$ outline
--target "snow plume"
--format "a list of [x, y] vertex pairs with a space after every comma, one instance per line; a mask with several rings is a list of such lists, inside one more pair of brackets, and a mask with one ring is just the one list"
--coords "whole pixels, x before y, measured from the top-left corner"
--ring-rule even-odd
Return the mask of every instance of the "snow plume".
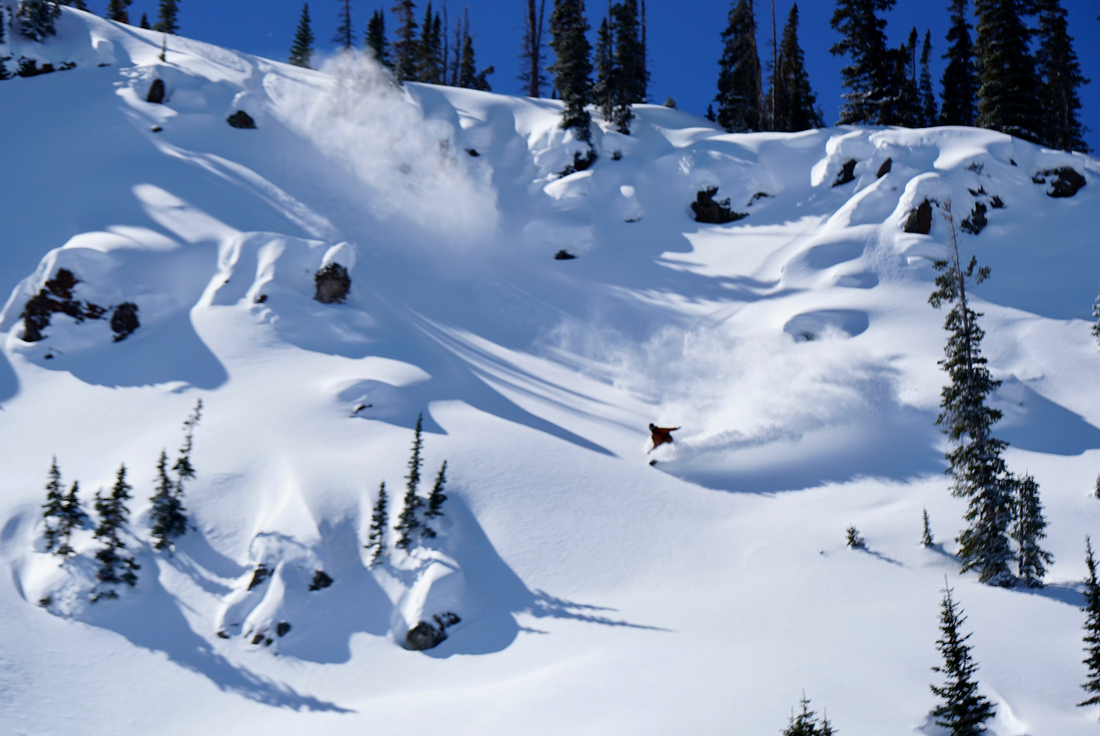
[[324, 91], [303, 85], [286, 90], [277, 103], [291, 127], [312, 141], [322, 153], [345, 164], [369, 189], [365, 203], [376, 218], [406, 217], [452, 243], [470, 243], [490, 235], [498, 223], [497, 200], [487, 164], [473, 161], [456, 145], [454, 127], [445, 121], [427, 118], [423, 109], [395, 84], [389, 72], [363, 53], [341, 53], [326, 62], [321, 70], [332, 78]]

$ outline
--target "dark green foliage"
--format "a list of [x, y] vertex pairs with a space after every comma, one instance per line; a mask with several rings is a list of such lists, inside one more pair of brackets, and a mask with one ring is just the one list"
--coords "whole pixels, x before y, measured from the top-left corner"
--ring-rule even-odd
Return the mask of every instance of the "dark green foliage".
[[129, 24], [128, 7], [132, 4], [132, 0], [110, 0], [107, 7], [105, 15], [106, 19]]
[[614, 38], [612, 53], [614, 73], [612, 121], [620, 133], [629, 134], [630, 121], [634, 118], [631, 104], [645, 102], [648, 78], [637, 0], [624, 0], [612, 6], [610, 28]]
[[716, 115], [714, 112], [712, 104], [708, 104], [708, 106], [704, 116], [708, 121], [712, 122], [716, 122]]
[[377, 499], [373, 509], [371, 524], [367, 543], [365, 547], [371, 551], [369, 566], [377, 564], [385, 555], [385, 531], [388, 522], [387, 499], [384, 482], [381, 482]]
[[1040, 80], [1033, 57], [1028, 46], [1032, 33], [1025, 22], [1027, 11], [1032, 7], [1031, 0], [975, 0], [978, 19], [975, 53], [978, 63], [979, 80], [977, 125], [1035, 142], [1041, 142], [1043, 127], [1043, 114], [1039, 101]]
[[433, 14], [431, 1], [426, 6], [425, 14], [421, 25], [421, 35], [418, 45], [416, 57], [417, 69], [417, 81], [426, 83], [437, 84], [443, 84], [443, 44], [441, 22], [438, 13]]
[[82, 11], [88, 11], [88, 7], [85, 2], [85, 0], [71, 0], [63, 3], [61, 3]]
[[[116, 482], [109, 497], [96, 493], [95, 508], [100, 520], [95, 532], [95, 538], [101, 541], [105, 544], [94, 556], [101, 563], [96, 578], [103, 584], [113, 584], [124, 583], [132, 587], [136, 584], [137, 578], [135, 573], [140, 567], [125, 549], [125, 545], [120, 538], [120, 534], [128, 519], [129, 513], [125, 503], [131, 498], [130, 492], [132, 488], [126, 481], [126, 470], [124, 464], [118, 471]], [[97, 588], [92, 600], [117, 597], [117, 593], [110, 589]]]
[[600, 113], [606, 121], [611, 121], [614, 110], [617, 84], [613, 53], [613, 39], [608, 18], [603, 18], [597, 32], [596, 43], [594, 50], [595, 82], [593, 89], [593, 99]]
[[179, 31], [178, 15], [179, 11], [178, 6], [178, 0], [159, 0], [158, 20], [152, 29], [167, 34], [178, 35]]
[[1015, 481], [1014, 516], [1010, 536], [1018, 544], [1018, 577], [1029, 587], [1041, 587], [1046, 571], [1045, 565], [1053, 564], [1053, 556], [1040, 548], [1039, 543], [1046, 535], [1045, 530], [1047, 523], [1043, 515], [1038, 485], [1030, 474]]
[[831, 27], [842, 35], [842, 39], [829, 49], [833, 55], [849, 55], [852, 63], [842, 69], [843, 85], [848, 91], [842, 95], [845, 101], [841, 108], [839, 124], [893, 124], [896, 119], [896, 106], [900, 93], [897, 82], [897, 53], [887, 48], [885, 33], [886, 21], [878, 15], [893, 8], [896, 0], [837, 0], [837, 6], [831, 18]]
[[368, 23], [365, 41], [366, 48], [371, 50], [375, 59], [384, 66], [393, 69], [393, 62], [390, 56], [389, 42], [386, 36], [384, 13], [380, 10], [375, 10]]
[[56, 35], [55, 21], [61, 14], [60, 6], [48, 0], [22, 0], [16, 15], [19, 20], [19, 31], [22, 36], [34, 42], [40, 42], [49, 37]]
[[557, 59], [550, 68], [554, 76], [554, 87], [565, 106], [562, 127], [575, 130], [577, 138], [587, 143], [591, 143], [590, 118], [586, 106], [592, 102], [591, 77], [592, 70], [591, 49], [587, 36], [589, 26], [584, 14], [584, 0], [556, 0], [550, 21], [551, 45]]
[[865, 541], [860, 534], [858, 530], [854, 525], [850, 525], [846, 531], [846, 546], [856, 549], [865, 549]]
[[44, 538], [46, 551], [53, 551], [57, 545], [60, 528], [60, 521], [64, 506], [64, 495], [62, 491], [61, 474], [57, 466], [56, 457], [54, 457], [48, 475], [49, 479], [45, 487], [47, 491], [46, 502], [43, 506]]
[[151, 519], [152, 517], [151, 535], [155, 541], [154, 547], [159, 550], [170, 548], [172, 539], [185, 535], [187, 528], [187, 520], [181, 496], [182, 486], [176, 484], [168, 475], [168, 455], [163, 449], [157, 464], [157, 477], [155, 494], [150, 498], [152, 505]]
[[800, 701], [800, 711], [796, 716], [793, 710], [790, 717], [788, 727], [782, 731], [782, 736], [835, 736], [835, 732], [827, 718], [827, 714], [823, 715], [820, 725], [817, 721], [815, 712], [809, 709], [810, 700], [805, 697], [804, 692]]
[[719, 61], [718, 93], [714, 101], [718, 104], [717, 122], [730, 132], [742, 132], [760, 130], [763, 126], [763, 108], [760, 65], [756, 42], [756, 24], [751, 3], [744, 0], [738, 0], [729, 7], [728, 25], [721, 35], [723, 43], [723, 53]]
[[934, 546], [934, 541], [930, 526], [930, 519], [926, 507], [923, 511], [923, 530], [921, 543], [923, 547], [928, 548]]
[[930, 685], [932, 692], [943, 700], [931, 712], [936, 724], [950, 730], [951, 736], [975, 736], [986, 732], [984, 723], [995, 716], [995, 708], [986, 698], [978, 693], [978, 682], [973, 679], [978, 667], [971, 657], [972, 646], [966, 643], [972, 634], [962, 635], [960, 629], [966, 618], [952, 600], [952, 591], [945, 583], [944, 596], [941, 606], [941, 636], [936, 645], [944, 660], [943, 667], [933, 667], [932, 671], [944, 673], [945, 681], [942, 686]]
[[1085, 683], [1081, 686], [1090, 696], [1077, 706], [1082, 707], [1100, 704], [1100, 583], [1097, 578], [1094, 558], [1090, 539], [1086, 535], [1086, 559], [1087, 575], [1084, 582], [1084, 595], [1086, 604], [1082, 611], [1086, 613], [1086, 621], [1083, 627], [1086, 633], [1083, 638], [1085, 645], [1086, 659], [1082, 662], [1087, 665], [1088, 673]]
[[353, 29], [350, 10], [350, 0], [336, 0], [339, 4], [337, 29], [333, 38], [333, 42], [338, 44], [342, 49], [349, 50], [355, 46]]
[[147, 30], [151, 30], [151, 26], [148, 21], [147, 14], [143, 12], [139, 24], [139, 28]]
[[418, 46], [416, 34], [418, 26], [415, 17], [415, 3], [411, 0], [398, 0], [391, 9], [398, 21], [398, 27], [396, 31], [396, 39], [393, 44], [394, 64], [394, 73], [398, 82], [417, 81], [417, 56]]
[[[442, 516], [442, 505], [446, 501], [447, 497], [444, 491], [446, 480], [445, 472], [447, 463], [444, 461], [436, 478], [434, 484], [427, 501], [427, 508], [424, 514], [426, 520], [434, 519]], [[436, 532], [428, 526], [426, 522], [423, 525], [422, 536], [428, 538], [432, 538], [436, 537]]]
[[525, 85], [525, 95], [535, 98], [541, 97], [542, 89], [546, 82], [545, 73], [545, 46], [543, 41], [545, 0], [526, 0], [526, 8], [524, 18], [524, 33], [521, 57], [521, 69], [518, 77]]
[[[1097, 340], [1100, 344], [1100, 291], [1098, 291], [1098, 296], [1094, 301], [1092, 315], [1096, 321], [1091, 328], [1090, 332]], [[1098, 499], [1100, 497], [1100, 476], [1098, 474], [1096, 491]]]
[[178, 477], [177, 486], [178, 493], [182, 496], [183, 490], [183, 482], [195, 478], [195, 472], [190, 458], [193, 447], [193, 439], [194, 429], [201, 421], [202, 400], [198, 399], [195, 407], [183, 424], [185, 435], [184, 441], [179, 451], [179, 455], [172, 469], [176, 472]]
[[[1001, 418], [1001, 412], [986, 405], [986, 397], [1000, 386], [1000, 382], [992, 379], [980, 349], [984, 333], [976, 322], [980, 314], [970, 309], [966, 296], [966, 283], [971, 280], [979, 284], [989, 276], [989, 267], [978, 268], [973, 257], [966, 269], [961, 269], [953, 219], [949, 220], [953, 247], [953, 262], [939, 261], [934, 264], [940, 274], [936, 279], [936, 288], [928, 302], [935, 308], [951, 304], [944, 326], [950, 334], [945, 349], [945, 358], [939, 362], [951, 380], [941, 393], [941, 412], [935, 422], [956, 446], [946, 456], [950, 466], [946, 472], [953, 477], [952, 494], [969, 500], [966, 516], [969, 526], [958, 538], [963, 572], [973, 569], [979, 570], [981, 582], [1007, 586], [1012, 580], [1009, 564], [1012, 556], [1007, 533], [1012, 514], [1011, 497], [1013, 481], [1001, 456], [1008, 444], [991, 436], [991, 426]], [[942, 208], [951, 217], [950, 200]]]
[[491, 91], [491, 87], [488, 81], [488, 76], [494, 73], [495, 68], [491, 66], [476, 72], [476, 59], [471, 36], [467, 33], [463, 37], [461, 54], [459, 62], [457, 86], [482, 91]]
[[310, 68], [310, 62], [314, 52], [313, 45], [315, 39], [311, 27], [311, 22], [308, 2], [303, 7], [293, 44], [290, 50], [289, 63], [298, 67]]
[[771, 79], [772, 93], [769, 97], [773, 108], [769, 112], [772, 131], [796, 132], [825, 126], [821, 110], [816, 107], [816, 95], [812, 90], [805, 64], [804, 55], [797, 38], [799, 19], [798, 5], [793, 4], [781, 37], [780, 47]]
[[909, 36], [908, 42], [894, 51], [894, 72], [893, 76], [896, 86], [897, 96], [893, 106], [892, 124], [915, 128], [923, 122], [919, 101], [916, 67], [916, 47], [918, 36], [915, 26]]
[[395, 546], [400, 549], [406, 549], [411, 544], [414, 532], [421, 527], [417, 512], [423, 503], [417, 492], [420, 479], [422, 440], [422, 415], [418, 415], [418, 419], [415, 427], [412, 454], [408, 463], [409, 473], [406, 477], [407, 487], [402, 512], [395, 530], [400, 532], [400, 536]]
[[930, 127], [936, 125], [938, 114], [930, 67], [930, 57], [932, 48], [930, 31], [926, 31], [923, 43], [920, 60], [920, 73], [918, 89], [921, 122], [924, 127]]
[[69, 491], [64, 497], [56, 539], [58, 543], [55, 552], [59, 556], [66, 558], [72, 556], [75, 552], [71, 545], [71, 537], [73, 530], [80, 528], [87, 522], [88, 517], [81, 507], [79, 499], [79, 483], [75, 480]]
[[1043, 143], [1059, 150], [1088, 152], [1089, 148], [1083, 139], [1085, 129], [1078, 116], [1081, 106], [1078, 89], [1089, 81], [1082, 74], [1078, 60], [1073, 48], [1073, 40], [1068, 33], [1066, 12], [1059, 0], [1039, 0], [1039, 25], [1038, 30], [1039, 44], [1036, 57], [1042, 82], [1040, 97], [1045, 116]]
[[975, 122], [977, 113], [976, 100], [978, 85], [977, 69], [974, 62], [974, 51], [970, 34], [971, 26], [968, 20], [967, 0], [950, 0], [951, 25], [946, 37], [950, 45], [944, 57], [948, 62], [942, 77], [942, 105], [939, 117], [939, 125], [973, 126]]

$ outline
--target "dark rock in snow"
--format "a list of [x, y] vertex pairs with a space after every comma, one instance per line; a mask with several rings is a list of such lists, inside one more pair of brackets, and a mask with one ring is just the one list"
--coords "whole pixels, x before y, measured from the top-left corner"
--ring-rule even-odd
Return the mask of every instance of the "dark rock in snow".
[[284, 621], [280, 621], [276, 626], [276, 630], [277, 636], [281, 638], [287, 634], [291, 630], [291, 626], [288, 622]]
[[980, 233], [988, 223], [985, 213], [987, 209], [983, 203], [977, 202], [969, 217], [965, 219], [960, 223], [960, 228], [964, 231], [976, 235]]
[[905, 233], [929, 234], [931, 229], [932, 221], [932, 203], [926, 198], [918, 207], [910, 211], [907, 217], [903, 228]]
[[1061, 198], [1072, 197], [1087, 184], [1085, 177], [1071, 167], [1060, 167], [1055, 169], [1051, 169], [1038, 172], [1032, 179], [1033, 183], [1040, 184], [1047, 183], [1049, 177], [1050, 183], [1050, 188], [1046, 193], [1053, 198]]
[[469, 156], [474, 157], [478, 157], [481, 155], [480, 154], [477, 150], [470, 148], [466, 149], [465, 149]]
[[269, 576], [271, 572], [264, 564], [259, 564], [255, 570], [247, 590], [251, 590], [265, 581]]
[[317, 271], [315, 277], [316, 290], [315, 299], [324, 304], [343, 303], [350, 290], [351, 280], [345, 267], [337, 263], [330, 263]]
[[559, 176], [563, 177], [589, 169], [597, 160], [598, 156], [595, 151], [590, 149], [583, 157], [579, 152], [574, 152], [573, 157], [573, 162], [559, 172]]
[[406, 635], [406, 642], [409, 648], [414, 651], [421, 651], [433, 648], [443, 642], [447, 637], [443, 629], [436, 627], [429, 623], [421, 621], [409, 630]]
[[238, 110], [227, 118], [227, 121], [230, 126], [239, 129], [256, 129], [256, 124], [252, 117], [242, 110]]
[[255, 297], [255, 304], [261, 304], [265, 303], [268, 298], [266, 294], [260, 294]]
[[147, 94], [146, 101], [155, 104], [162, 104], [165, 97], [166, 89], [163, 80], [159, 79], [154, 79]]
[[39, 341], [45, 337], [42, 331], [49, 325], [52, 314], [61, 313], [74, 318], [78, 323], [86, 319], [100, 319], [105, 313], [106, 309], [89, 302], [81, 302], [73, 298], [73, 288], [80, 282], [70, 270], [60, 268], [54, 278], [47, 280], [44, 286], [37, 295], [28, 300], [20, 317], [24, 322], [24, 332], [22, 339], [27, 342]]
[[159, 126], [153, 126], [151, 129], [152, 132], [157, 133], [163, 131], [162, 127], [158, 125]]
[[557, 260], [568, 260], [575, 259], [576, 256], [563, 249], [561, 249], [555, 254], [554, 259]]
[[850, 159], [843, 164], [840, 172], [837, 175], [832, 186], [834, 187], [849, 183], [855, 179], [854, 170], [857, 161], [853, 159]]
[[62, 299], [68, 300], [72, 300], [72, 290], [79, 281], [71, 271], [63, 269], [59, 269], [55, 277], [45, 282], [45, 288], [54, 295]]
[[995, 209], [1002, 209], [1006, 207], [1005, 203], [1001, 197], [997, 195], [992, 195], [990, 202], [990, 206]]
[[135, 331], [140, 325], [137, 315], [138, 311], [137, 305], [130, 302], [125, 302], [115, 308], [110, 321], [112, 330], [115, 334], [114, 341], [118, 342], [123, 340]]
[[884, 176], [890, 172], [892, 168], [892, 158], [887, 158], [880, 167], [877, 172], [876, 176], [880, 178]]
[[229, 639], [230, 637], [228, 633], [223, 630], [219, 630], [216, 634], [219, 638], [225, 639]]
[[21, 77], [32, 77], [57, 71], [69, 70], [75, 68], [76, 64], [72, 62], [66, 62], [62, 63], [56, 67], [51, 63], [43, 63], [40, 67], [34, 59], [21, 58], [19, 61], [19, 68], [16, 73]]
[[264, 641], [264, 636], [262, 633], [258, 633], [253, 636], [251, 642], [253, 645], [257, 645]]
[[733, 212], [730, 208], [730, 198], [716, 202], [713, 198], [718, 191], [718, 187], [712, 187], [697, 192], [697, 200], [691, 204], [691, 208], [695, 215], [695, 222], [711, 224], [724, 224], [742, 219], [748, 216], [747, 213], [741, 213]]
[[332, 585], [334, 581], [329, 575], [322, 570], [316, 570], [313, 577], [312, 582], [308, 589], [311, 591], [317, 591], [328, 587]]

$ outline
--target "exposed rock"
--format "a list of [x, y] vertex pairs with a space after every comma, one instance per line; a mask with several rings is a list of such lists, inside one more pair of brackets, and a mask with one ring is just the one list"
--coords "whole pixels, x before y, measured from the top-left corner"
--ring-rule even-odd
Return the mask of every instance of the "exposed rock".
[[114, 342], [118, 342], [123, 340], [135, 331], [140, 325], [137, 315], [138, 311], [138, 306], [130, 301], [119, 305], [115, 308], [110, 321], [112, 331], [115, 333]]
[[421, 621], [411, 628], [406, 635], [406, 642], [409, 648], [414, 651], [421, 651], [433, 648], [443, 642], [447, 637], [444, 630], [426, 622]]
[[220, 630], [216, 632], [217, 636], [222, 639], [229, 639], [230, 637], [228, 633], [223, 630]]
[[153, 126], [151, 129], [152, 132], [157, 133], [162, 132], [163, 128], [161, 126], [157, 125], [158, 126]]
[[276, 627], [277, 636], [281, 638], [287, 634], [291, 630], [291, 626], [288, 622], [284, 621], [279, 621]]
[[147, 94], [146, 101], [155, 104], [162, 104], [165, 97], [166, 89], [163, 80], [159, 79], [154, 79]]
[[579, 172], [584, 171], [591, 167], [597, 160], [598, 156], [594, 150], [590, 149], [583, 157], [579, 152], [574, 152], [573, 157], [573, 162], [559, 172], [559, 176], [564, 177]]
[[990, 202], [990, 206], [995, 209], [1002, 209], [1006, 207], [1005, 203], [1001, 197], [997, 195], [992, 195]]
[[453, 626], [460, 622], [461, 618], [456, 614], [452, 612], [443, 612], [443, 613], [433, 615], [433, 619], [440, 631], [444, 631], [448, 628]]
[[49, 325], [52, 314], [62, 313], [74, 318], [78, 323], [86, 319], [100, 319], [105, 313], [106, 309], [89, 302], [81, 302], [73, 298], [73, 288], [80, 282], [70, 270], [60, 268], [54, 278], [47, 280], [43, 288], [27, 302], [20, 317], [24, 322], [24, 332], [22, 339], [27, 342], [37, 342], [45, 337], [42, 331]]
[[474, 157], [478, 157], [481, 155], [480, 154], [477, 150], [472, 148], [467, 148], [469, 149], [465, 149], [469, 156]]
[[251, 642], [253, 645], [257, 645], [264, 641], [264, 636], [262, 633], [258, 633], [253, 636]]
[[316, 570], [313, 577], [312, 582], [308, 589], [311, 591], [317, 591], [328, 587], [332, 585], [334, 581], [329, 575], [322, 570]]
[[876, 176], [880, 178], [884, 176], [890, 172], [892, 168], [892, 158], [887, 158], [880, 167], [877, 172]]
[[768, 198], [773, 198], [774, 195], [771, 195], [764, 192], [757, 192], [752, 195], [748, 204], [750, 207], [756, 202], [761, 199]]
[[1049, 177], [1050, 187], [1046, 193], [1053, 198], [1061, 198], [1072, 197], [1087, 184], [1084, 176], [1071, 167], [1060, 167], [1055, 169], [1051, 169], [1038, 172], [1032, 179], [1033, 183], [1040, 184], [1047, 183]]
[[326, 265], [317, 271], [315, 275], [316, 293], [314, 298], [324, 304], [343, 303], [350, 290], [351, 280], [345, 267], [334, 262]]
[[262, 304], [266, 302], [268, 297], [266, 294], [258, 294], [253, 301], [257, 304]]
[[227, 121], [230, 126], [239, 129], [256, 129], [256, 124], [252, 117], [242, 110], [238, 110], [227, 118]]
[[622, 152], [618, 150], [614, 150], [611, 154], [611, 159], [614, 161], [620, 161], [623, 157]]
[[557, 260], [568, 260], [575, 259], [576, 256], [563, 249], [561, 249], [555, 254], [554, 259]]
[[269, 576], [271, 572], [263, 563], [257, 566], [247, 589], [251, 590], [265, 581]]
[[987, 208], [985, 204], [978, 202], [975, 205], [970, 215], [960, 223], [960, 229], [966, 232], [976, 235], [980, 233], [988, 223], [987, 219], [985, 215]]
[[724, 224], [742, 219], [748, 216], [747, 213], [739, 213], [731, 211], [729, 198], [717, 202], [713, 198], [718, 191], [718, 187], [711, 187], [697, 192], [697, 200], [691, 204], [691, 208], [695, 215], [695, 222], [711, 224]]
[[918, 207], [910, 211], [904, 224], [904, 232], [908, 233], [925, 234], [929, 234], [932, 226], [932, 205], [929, 199], [925, 198]]
[[853, 159], [850, 159], [843, 164], [840, 173], [839, 171], [832, 186], [834, 187], [849, 183], [855, 179], [854, 170], [857, 161]]

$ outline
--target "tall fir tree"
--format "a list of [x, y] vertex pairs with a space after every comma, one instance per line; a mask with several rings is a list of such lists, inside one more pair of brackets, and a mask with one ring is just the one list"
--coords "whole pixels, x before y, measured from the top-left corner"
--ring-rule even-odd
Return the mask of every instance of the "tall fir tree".
[[444, 461], [436, 477], [431, 491], [427, 500], [427, 507], [424, 513], [425, 522], [423, 523], [422, 536], [429, 538], [433, 538], [437, 536], [435, 531], [426, 523], [442, 516], [442, 507], [447, 498], [444, 492], [446, 481], [446, 461]]
[[289, 63], [296, 66], [307, 68], [311, 68], [311, 60], [314, 53], [314, 36], [312, 30], [308, 3], [304, 3], [293, 44], [290, 50]]
[[799, 10], [796, 2], [790, 10], [783, 32], [771, 79], [772, 89], [769, 99], [772, 107], [769, 113], [771, 130], [787, 132], [796, 132], [825, 126], [821, 110], [816, 105], [816, 96], [811, 87], [805, 64], [804, 55], [798, 41]]
[[178, 21], [178, 0], [159, 0], [158, 20], [153, 26], [153, 30], [172, 35], [178, 35], [180, 29]]
[[[137, 578], [135, 573], [140, 567], [126, 550], [120, 535], [128, 519], [129, 513], [126, 503], [131, 497], [130, 492], [133, 488], [126, 481], [126, 469], [123, 464], [118, 472], [115, 484], [109, 497], [96, 492], [95, 509], [99, 517], [99, 524], [95, 531], [95, 537], [105, 545], [94, 555], [100, 564], [97, 574], [97, 580], [102, 584], [106, 585], [123, 583], [132, 587], [136, 584]], [[93, 596], [93, 601], [103, 598], [114, 598], [118, 595], [112, 588], [97, 588]]]
[[633, 117], [632, 104], [645, 103], [648, 80], [637, 0], [623, 0], [611, 7], [611, 28], [614, 38], [613, 54], [615, 74], [615, 101], [612, 117], [617, 130], [624, 134], [629, 134], [631, 121]]
[[396, 32], [396, 39], [392, 45], [394, 60], [394, 74], [398, 82], [417, 81], [417, 33], [418, 25], [415, 18], [415, 10], [416, 6], [413, 0], [397, 0], [392, 9], [397, 19], [398, 25]]
[[606, 121], [610, 122], [614, 113], [616, 94], [618, 84], [614, 56], [614, 43], [609, 18], [603, 17], [597, 32], [594, 53], [595, 81], [593, 88], [593, 100], [600, 113]]
[[1000, 411], [987, 406], [986, 399], [1001, 383], [992, 379], [979, 346], [984, 335], [976, 320], [982, 315], [970, 309], [966, 293], [967, 281], [980, 283], [990, 276], [988, 267], [978, 268], [974, 257], [965, 269], [961, 265], [951, 203], [948, 199], [942, 206], [950, 227], [952, 261], [936, 261], [935, 267], [940, 273], [928, 302], [935, 308], [951, 304], [944, 326], [949, 333], [944, 359], [939, 362], [951, 380], [941, 392], [941, 412], [935, 421], [955, 446], [947, 455], [953, 496], [969, 499], [965, 517], [969, 525], [958, 538], [963, 572], [976, 568], [981, 581], [996, 585], [1009, 585], [1013, 581], [1009, 567], [1012, 557], [1008, 534], [1012, 516], [1012, 479], [1001, 456], [1008, 444], [993, 437], [990, 429], [1001, 417]]
[[365, 41], [366, 48], [371, 50], [375, 60], [387, 68], [393, 69], [393, 62], [390, 56], [389, 42], [386, 36], [384, 15], [381, 10], [375, 10], [368, 23]]
[[888, 48], [885, 33], [886, 22], [879, 14], [894, 8], [895, 0], [839, 0], [830, 21], [831, 27], [842, 35], [842, 39], [830, 48], [832, 55], [848, 55], [852, 62], [842, 69], [842, 86], [847, 90], [842, 96], [844, 100], [839, 117], [839, 124], [872, 124], [887, 125], [896, 123], [896, 107], [899, 94], [896, 66], [897, 56], [895, 51]]
[[332, 41], [345, 50], [349, 50], [355, 47], [354, 34], [350, 6], [351, 0], [337, 0], [338, 5], [337, 28]]
[[1029, 45], [1032, 33], [1025, 20], [1033, 6], [1031, 0], [974, 0], [978, 19], [975, 52], [978, 62], [979, 82], [976, 126], [994, 130], [1037, 143], [1041, 142], [1043, 130], [1043, 115], [1039, 100], [1040, 81]]
[[930, 520], [926, 507], [923, 511], [923, 527], [921, 543], [923, 547], [928, 548], [934, 546], [934, 540], [930, 525]]
[[589, 25], [584, 14], [584, 0], [555, 0], [549, 26], [551, 37], [550, 45], [555, 54], [555, 60], [550, 69], [554, 76], [554, 88], [564, 104], [562, 127], [567, 130], [575, 130], [577, 138], [591, 144], [590, 115], [585, 107], [592, 102], [592, 75], [591, 48], [587, 36]]
[[34, 42], [43, 42], [46, 38], [56, 35], [55, 21], [62, 13], [59, 5], [48, 0], [22, 0], [16, 13], [19, 23], [19, 31], [22, 36]]
[[63, 3], [75, 9], [88, 12], [88, 7], [85, 0], [71, 0], [71, 2]]
[[897, 82], [898, 92], [892, 124], [910, 127], [918, 127], [922, 122], [922, 113], [920, 105], [916, 65], [916, 47], [918, 38], [915, 26], [911, 31], [907, 43], [899, 47], [895, 52], [895, 66], [894, 77]]
[[526, 0], [523, 43], [520, 58], [520, 72], [517, 78], [525, 84], [524, 91], [527, 97], [539, 98], [546, 83], [545, 67], [544, 18], [546, 0]]
[[920, 59], [920, 74], [918, 91], [921, 114], [921, 123], [923, 127], [931, 127], [936, 125], [938, 113], [930, 67], [930, 59], [932, 48], [930, 31], [926, 31], [923, 42]]
[[139, 24], [139, 28], [147, 30], [152, 30], [152, 27], [147, 18], [147, 14], [143, 12]]
[[424, 18], [421, 25], [421, 34], [417, 54], [417, 77], [419, 82], [434, 84], [443, 84], [443, 50], [441, 20], [438, 13], [433, 13], [431, 1], [426, 6]]
[[53, 552], [58, 544], [62, 516], [64, 508], [64, 495], [61, 482], [61, 474], [54, 456], [48, 475], [48, 481], [45, 487], [46, 491], [46, 503], [42, 505], [43, 515], [45, 548], [47, 552]]
[[1081, 686], [1090, 697], [1076, 705], [1080, 708], [1100, 704], [1100, 582], [1097, 578], [1096, 569], [1090, 538], [1086, 535], [1086, 565], [1087, 573], [1084, 584], [1085, 607], [1081, 610], [1086, 613], [1086, 621], [1083, 627], [1085, 632], [1083, 639], [1085, 646], [1086, 657], [1083, 661], [1088, 671], [1085, 682]]
[[417, 421], [414, 432], [414, 440], [411, 457], [408, 463], [409, 473], [406, 477], [407, 483], [402, 512], [395, 530], [400, 532], [400, 536], [395, 546], [400, 549], [407, 549], [413, 540], [413, 534], [421, 527], [418, 511], [422, 505], [422, 500], [417, 493], [420, 480], [420, 470], [422, 465], [421, 452], [423, 447], [422, 434], [422, 415], [418, 415]]
[[718, 104], [717, 122], [730, 132], [743, 132], [761, 130], [763, 126], [763, 116], [760, 63], [756, 43], [756, 24], [751, 0], [737, 0], [729, 7], [727, 28], [722, 32], [723, 53], [719, 61], [718, 93], [714, 100]]
[[978, 666], [971, 656], [972, 645], [966, 644], [972, 634], [961, 634], [961, 628], [966, 619], [962, 611], [953, 601], [951, 588], [945, 584], [940, 621], [941, 638], [937, 641], [936, 646], [944, 660], [942, 666], [932, 667], [933, 671], [942, 673], [946, 679], [942, 686], [930, 685], [931, 691], [942, 700], [931, 712], [936, 724], [949, 730], [950, 736], [976, 736], [986, 732], [985, 722], [995, 717], [995, 708], [985, 697], [978, 693], [978, 683], [974, 678]]
[[132, 4], [132, 0], [109, 0], [105, 15], [107, 19], [127, 24], [129, 23], [128, 8]]
[[1010, 535], [1018, 546], [1018, 577], [1029, 587], [1042, 587], [1042, 581], [1046, 573], [1046, 565], [1053, 564], [1053, 555], [1040, 548], [1040, 541], [1046, 537], [1046, 530], [1047, 523], [1043, 515], [1038, 485], [1030, 474], [1015, 480], [1014, 517]]
[[81, 507], [79, 499], [79, 483], [74, 481], [69, 491], [64, 497], [56, 535], [57, 545], [54, 553], [64, 558], [72, 556], [76, 552], [71, 545], [71, 539], [73, 531], [82, 527], [89, 518]]
[[1081, 106], [1078, 89], [1090, 81], [1083, 76], [1076, 54], [1073, 49], [1073, 38], [1069, 35], [1066, 13], [1060, 0], [1038, 0], [1039, 17], [1038, 32], [1039, 42], [1036, 56], [1042, 83], [1040, 97], [1045, 115], [1043, 141], [1048, 146], [1066, 151], [1088, 152], [1089, 148], [1083, 137], [1086, 130], [1080, 120], [1079, 113]]
[[491, 91], [491, 86], [487, 77], [496, 71], [492, 65], [477, 72], [475, 51], [473, 45], [472, 36], [467, 33], [463, 38], [458, 73], [458, 81], [457, 86], [482, 91]]
[[976, 100], [978, 85], [977, 69], [975, 65], [971, 31], [972, 27], [968, 19], [968, 0], [951, 0], [950, 11], [951, 24], [946, 39], [949, 43], [948, 52], [941, 57], [948, 60], [941, 80], [942, 92], [942, 103], [938, 121], [940, 125], [974, 126], [977, 114]]
[[157, 477], [155, 494], [150, 498], [152, 505], [152, 516], [151, 535], [155, 541], [154, 547], [159, 550], [170, 548], [172, 540], [185, 534], [187, 529], [187, 520], [178, 485], [168, 476], [168, 455], [163, 449], [157, 464]]
[[370, 567], [381, 561], [385, 556], [386, 549], [385, 544], [385, 531], [388, 525], [387, 497], [384, 480], [380, 486], [377, 498], [373, 509], [371, 523], [366, 547], [370, 552]]

